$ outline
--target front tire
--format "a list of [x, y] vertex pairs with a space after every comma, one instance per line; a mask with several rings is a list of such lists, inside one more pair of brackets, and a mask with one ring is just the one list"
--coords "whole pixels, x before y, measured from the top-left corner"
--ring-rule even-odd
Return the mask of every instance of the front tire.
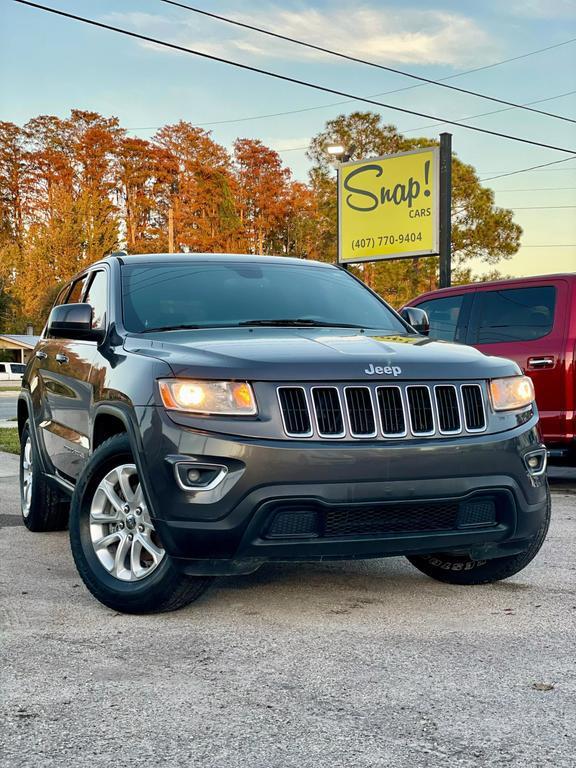
[[436, 580], [446, 583], [458, 585], [474, 585], [487, 584], [506, 579], [518, 573], [526, 567], [538, 553], [544, 542], [549, 528], [551, 509], [550, 494], [548, 490], [547, 511], [544, 522], [527, 549], [520, 553], [504, 557], [487, 560], [474, 560], [468, 557], [444, 553], [414, 556], [406, 556], [410, 563], [423, 573]]
[[32, 438], [29, 421], [25, 422], [20, 438], [21, 445], [19, 478], [22, 520], [27, 529], [33, 532], [43, 532], [63, 530], [67, 528], [70, 501], [47, 483], [42, 473], [36, 450]]
[[70, 539], [73, 557], [80, 576], [91, 593], [103, 604], [114, 610], [127, 613], [143, 614], [176, 610], [194, 601], [206, 590], [213, 579], [187, 576], [179, 573], [168, 557], [154, 528], [153, 521], [147, 506], [127, 435], [121, 434], [112, 437], [98, 447], [87, 463], [74, 492], [70, 516]]

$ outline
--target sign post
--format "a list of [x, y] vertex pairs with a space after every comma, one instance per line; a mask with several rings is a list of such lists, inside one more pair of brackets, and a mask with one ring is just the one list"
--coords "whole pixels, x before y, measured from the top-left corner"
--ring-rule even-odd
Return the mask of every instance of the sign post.
[[341, 163], [338, 168], [338, 262], [344, 266], [348, 264], [436, 255], [441, 255], [441, 285], [450, 284], [450, 177], [451, 163], [450, 134], [442, 134], [440, 147], [427, 147], [411, 151], [371, 159]]
[[452, 154], [452, 135], [448, 133], [441, 133], [440, 138], [440, 191], [439, 252], [440, 260], [439, 288], [449, 287], [451, 283], [451, 178]]

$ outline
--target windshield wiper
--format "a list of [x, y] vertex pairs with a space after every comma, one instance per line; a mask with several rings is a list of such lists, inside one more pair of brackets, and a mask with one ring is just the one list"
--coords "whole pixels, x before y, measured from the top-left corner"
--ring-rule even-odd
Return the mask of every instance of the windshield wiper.
[[156, 327], [154, 328], [148, 328], [144, 329], [139, 333], [148, 333], [157, 332], [178, 330], [195, 329], [199, 329], [203, 327], [209, 327], [207, 326], [202, 326], [191, 324], [181, 324], [177, 325]]
[[330, 327], [353, 328], [362, 328], [363, 326], [338, 322], [325, 322], [312, 319], [301, 318], [299, 319], [258, 319], [239, 322], [238, 326], [261, 326], [284, 327], [296, 327], [300, 326], [307, 327]]

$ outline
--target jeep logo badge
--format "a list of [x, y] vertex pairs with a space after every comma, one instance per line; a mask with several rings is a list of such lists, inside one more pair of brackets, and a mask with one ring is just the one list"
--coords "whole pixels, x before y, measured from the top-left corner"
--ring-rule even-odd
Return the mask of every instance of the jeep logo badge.
[[401, 374], [402, 372], [401, 368], [396, 366], [387, 366], [383, 367], [379, 366], [374, 366], [373, 364], [368, 364], [370, 366], [363, 371], [368, 375], [392, 375], [395, 377]]

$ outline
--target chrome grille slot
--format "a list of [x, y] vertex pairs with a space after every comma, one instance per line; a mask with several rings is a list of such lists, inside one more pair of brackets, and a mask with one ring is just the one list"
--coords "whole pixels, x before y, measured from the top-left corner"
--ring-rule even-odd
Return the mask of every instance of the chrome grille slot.
[[392, 436], [397, 437], [406, 435], [406, 423], [400, 388], [395, 386], [377, 388], [377, 395], [382, 431], [385, 436]]
[[461, 421], [456, 388], [452, 385], [437, 385], [434, 389], [438, 416], [439, 428], [440, 432], [444, 434], [455, 434], [461, 432]]
[[376, 425], [370, 389], [367, 387], [346, 387], [344, 391], [350, 427], [351, 435], [358, 437], [376, 437]]
[[411, 430], [414, 435], [428, 435], [434, 433], [434, 420], [430, 392], [427, 386], [416, 385], [406, 387], [408, 403]]
[[339, 392], [336, 387], [312, 387], [312, 394], [318, 430], [318, 435], [326, 437], [341, 437], [345, 436], [343, 415]]
[[486, 420], [481, 387], [477, 384], [461, 385], [462, 396], [464, 407], [465, 423], [467, 431], [472, 432], [478, 432], [486, 430]]
[[278, 389], [278, 394], [285, 431], [288, 436], [311, 436], [312, 431], [305, 390], [301, 387], [284, 387]]

